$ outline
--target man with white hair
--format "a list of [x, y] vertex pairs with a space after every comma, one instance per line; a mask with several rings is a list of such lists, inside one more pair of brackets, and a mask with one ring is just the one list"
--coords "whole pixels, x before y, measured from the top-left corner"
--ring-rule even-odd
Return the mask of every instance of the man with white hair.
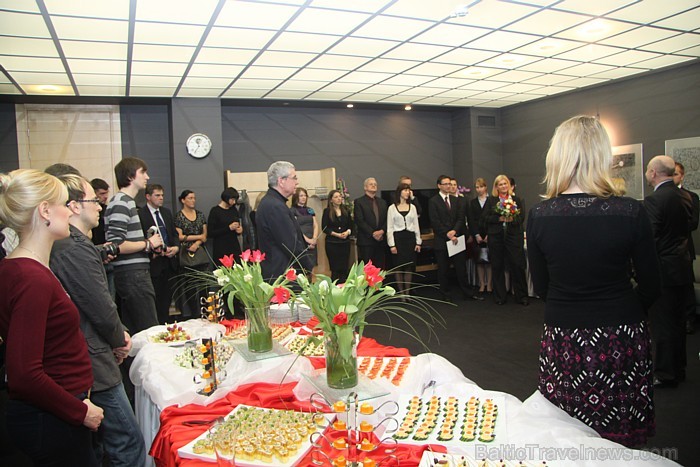
[[366, 263], [371, 260], [374, 265], [380, 268], [385, 269], [387, 217], [388, 206], [386, 202], [378, 196], [378, 185], [375, 178], [369, 177], [364, 182], [364, 190], [365, 194], [354, 201], [354, 209], [355, 223], [357, 227], [357, 246], [359, 259]]
[[692, 200], [673, 183], [675, 165], [673, 159], [663, 154], [650, 159], [645, 175], [648, 184], [654, 187], [653, 193], [645, 197], [644, 204], [651, 222], [661, 273], [661, 295], [649, 311], [653, 342], [655, 349], [654, 374], [654, 386], [658, 388], [673, 388], [685, 379], [686, 353], [686, 341], [684, 307], [685, 288], [692, 282], [688, 241], [692, 211]]
[[264, 278], [273, 280], [284, 273], [290, 266], [311, 272], [313, 266], [310, 256], [306, 254], [306, 243], [299, 226], [292, 212], [286, 204], [287, 200], [295, 191], [298, 181], [294, 165], [285, 161], [277, 161], [270, 165], [267, 172], [268, 184], [268, 192], [261, 201], [256, 213], [256, 224], [258, 232], [259, 249], [266, 254], [266, 258], [261, 265]]

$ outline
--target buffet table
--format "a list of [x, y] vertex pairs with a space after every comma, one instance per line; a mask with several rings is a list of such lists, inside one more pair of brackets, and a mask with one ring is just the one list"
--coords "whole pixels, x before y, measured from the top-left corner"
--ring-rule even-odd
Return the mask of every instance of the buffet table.
[[[134, 359], [130, 375], [136, 389], [137, 417], [152, 457], [159, 466], [215, 466], [205, 461], [180, 458], [177, 451], [207, 430], [205, 423], [225, 415], [240, 404], [261, 407], [310, 411], [309, 396], [317, 390], [304, 376], [324, 366], [324, 359], [289, 355], [249, 363], [235, 351], [225, 368], [226, 376], [216, 392], [208, 398], [197, 393], [193, 377], [202, 371], [178, 367], [173, 360], [181, 348], [147, 342], [154, 330], [147, 330], [134, 336]], [[394, 455], [401, 460], [401, 466], [428, 465], [421, 457], [426, 450], [494, 459], [512, 458], [514, 467], [520, 460], [531, 466], [540, 465], [543, 460], [548, 466], [569, 465], [628, 465], [630, 460], [647, 465], [678, 465], [673, 462], [646, 452], [627, 449], [613, 442], [600, 438], [596, 432], [553, 405], [537, 392], [523, 402], [511, 395], [483, 389], [463, 375], [459, 369], [437, 354], [422, 354], [406, 360], [409, 364], [398, 385], [386, 378], [376, 377], [377, 382], [389, 395], [369, 401], [376, 407], [389, 400], [404, 401], [415, 395], [428, 400], [431, 396], [490, 399], [498, 404], [497, 440], [491, 443], [459, 442], [438, 443], [431, 439], [422, 444], [413, 440], [400, 440]], [[408, 356], [408, 350], [384, 346], [371, 339], [363, 338], [358, 347], [358, 357], [396, 357], [402, 360]], [[182, 324], [199, 337], [217, 337], [225, 332], [221, 325], [212, 325], [199, 320], [192, 320]], [[386, 456], [381, 447], [371, 455], [378, 461]], [[298, 465], [310, 465], [310, 454], [306, 455]], [[297, 324], [299, 333], [308, 333], [310, 329]], [[380, 421], [385, 415], [380, 410], [376, 415]], [[622, 460], [606, 460], [614, 457]]]

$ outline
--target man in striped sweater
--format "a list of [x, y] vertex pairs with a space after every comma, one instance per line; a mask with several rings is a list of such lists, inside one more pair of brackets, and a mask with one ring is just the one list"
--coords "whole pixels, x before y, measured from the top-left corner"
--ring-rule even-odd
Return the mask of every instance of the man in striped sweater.
[[143, 160], [132, 157], [125, 157], [115, 167], [115, 176], [120, 190], [109, 202], [105, 216], [105, 229], [107, 241], [119, 245], [119, 254], [111, 263], [114, 267], [114, 278], [116, 291], [121, 299], [121, 307], [122, 321], [133, 334], [158, 324], [155, 302], [155, 294], [150, 276], [150, 264], [149, 253], [162, 247], [162, 240], [158, 232], [149, 238], [145, 238], [134, 199], [139, 191], [145, 188], [148, 180], [147, 165]]

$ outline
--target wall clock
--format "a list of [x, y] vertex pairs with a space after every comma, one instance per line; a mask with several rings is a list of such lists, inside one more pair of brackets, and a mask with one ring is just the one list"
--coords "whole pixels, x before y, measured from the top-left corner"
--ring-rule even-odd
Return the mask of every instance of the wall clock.
[[193, 157], [199, 159], [203, 158], [209, 155], [211, 151], [212, 144], [210, 139], [207, 135], [200, 133], [195, 133], [190, 136], [187, 140], [186, 146], [188, 154]]

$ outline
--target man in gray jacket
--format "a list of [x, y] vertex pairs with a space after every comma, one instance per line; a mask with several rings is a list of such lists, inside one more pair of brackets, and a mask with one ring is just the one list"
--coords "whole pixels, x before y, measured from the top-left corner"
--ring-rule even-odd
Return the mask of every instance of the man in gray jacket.
[[86, 339], [93, 369], [94, 381], [90, 397], [93, 403], [104, 410], [104, 419], [95, 438], [96, 455], [100, 461], [105, 453], [112, 466], [142, 466], [145, 461], [145, 444], [123, 386], [119, 365], [128, 354], [131, 347], [131, 340], [117, 313], [117, 308], [111, 297], [100, 253], [88, 236], [98, 222], [101, 209], [93, 188], [85, 179], [76, 175], [63, 175], [58, 178], [68, 187], [69, 196], [67, 206], [72, 212], [69, 237], [55, 242], [51, 253], [50, 267], [80, 312], [80, 327]]

